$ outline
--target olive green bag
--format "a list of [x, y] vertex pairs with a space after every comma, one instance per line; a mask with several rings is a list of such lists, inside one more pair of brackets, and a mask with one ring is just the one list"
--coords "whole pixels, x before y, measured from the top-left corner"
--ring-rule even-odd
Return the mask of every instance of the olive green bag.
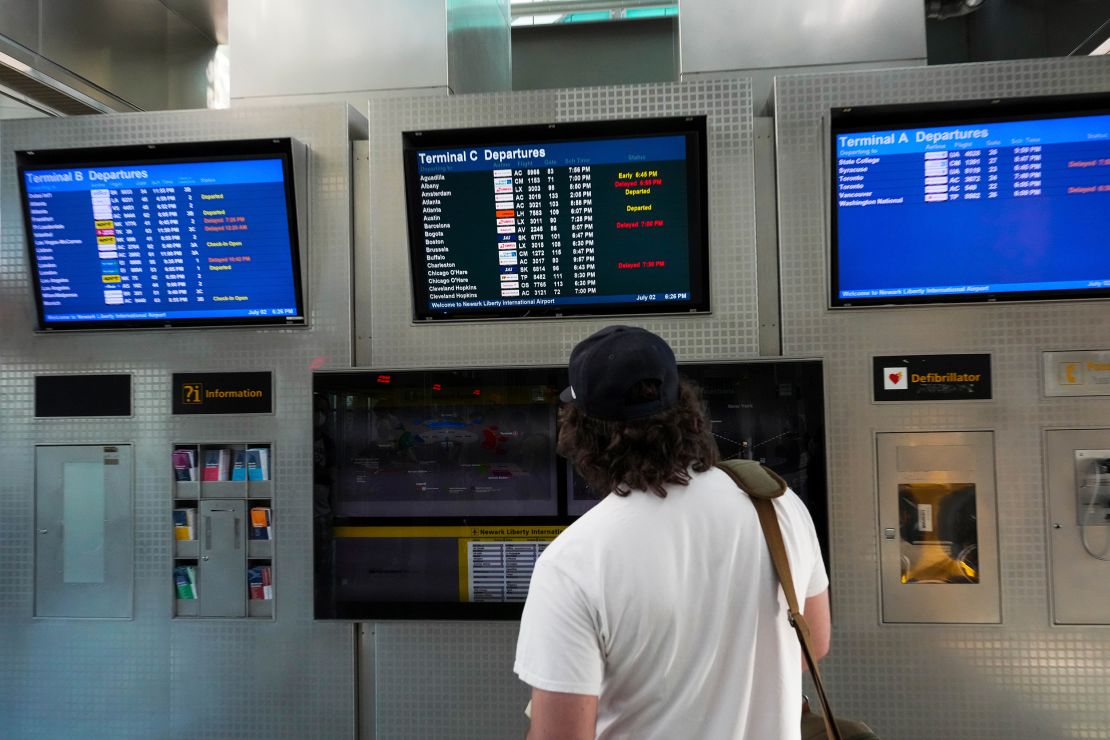
[[803, 653], [824, 712], [821, 716], [804, 711], [802, 721], [802, 740], [878, 740], [877, 736], [863, 723], [847, 720], [836, 720], [832, 713], [816, 661], [811, 648], [809, 627], [798, 605], [788, 558], [773, 501], [787, 490], [787, 485], [781, 477], [756, 461], [735, 459], [720, 462], [719, 466], [753, 502], [766, 539], [774, 567], [787, 601], [789, 620], [799, 639]]

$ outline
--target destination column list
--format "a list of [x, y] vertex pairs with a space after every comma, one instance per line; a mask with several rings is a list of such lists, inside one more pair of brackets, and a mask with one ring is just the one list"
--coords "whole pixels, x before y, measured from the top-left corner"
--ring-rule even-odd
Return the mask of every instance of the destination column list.
[[431, 304], [440, 301], [478, 300], [478, 288], [471, 279], [468, 271], [453, 261], [449, 244], [452, 224], [444, 218], [445, 210], [455, 193], [446, 186], [446, 174], [421, 174], [420, 181], [421, 211], [420, 215], [424, 236], [425, 257], [427, 268], [428, 297]]

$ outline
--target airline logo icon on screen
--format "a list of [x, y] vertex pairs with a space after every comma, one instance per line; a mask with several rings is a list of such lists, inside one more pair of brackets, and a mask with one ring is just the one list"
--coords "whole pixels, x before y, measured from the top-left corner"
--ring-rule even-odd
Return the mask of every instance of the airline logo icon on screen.
[[885, 390], [908, 390], [908, 367], [885, 367], [883, 370], [883, 381]]

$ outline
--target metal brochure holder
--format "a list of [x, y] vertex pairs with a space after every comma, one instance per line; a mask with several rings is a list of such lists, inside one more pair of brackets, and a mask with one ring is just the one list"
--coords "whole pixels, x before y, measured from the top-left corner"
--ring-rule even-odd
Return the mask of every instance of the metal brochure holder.
[[891, 623], [997, 623], [1001, 622], [993, 432], [940, 432], [934, 433], [878, 433], [877, 442], [883, 622]]
[[1104, 587], [1110, 572], [1110, 429], [1060, 429], [1045, 431], [1045, 467], [1050, 551], [1053, 617], [1055, 624], [1110, 624], [1110, 592]]

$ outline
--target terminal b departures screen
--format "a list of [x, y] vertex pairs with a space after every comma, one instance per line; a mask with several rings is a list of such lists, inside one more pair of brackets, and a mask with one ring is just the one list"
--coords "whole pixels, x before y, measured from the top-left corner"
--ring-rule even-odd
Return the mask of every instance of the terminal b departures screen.
[[[555, 537], [601, 499], [556, 452], [558, 394], [567, 382], [564, 368], [320, 372], [314, 375], [314, 553], [315, 615], [321, 619], [518, 619], [536, 560]], [[827, 559], [822, 365], [816, 361], [684, 364], [679, 371], [700, 384], [722, 456], [757, 458], [781, 474], [810, 509]]]
[[414, 313], [417, 321], [427, 320], [696, 312], [709, 310], [706, 118], [692, 117], [404, 133], [403, 139]]
[[1075, 97], [924, 106], [896, 106], [834, 110], [832, 116], [832, 195], [831, 306], [836, 307], [900, 304], [1100, 298], [1110, 296], [1110, 252], [1106, 248], [1104, 213], [1110, 212], [1110, 97]]
[[293, 143], [288, 139], [260, 140], [17, 152], [17, 159], [40, 330], [272, 324], [304, 324], [292, 162]]

